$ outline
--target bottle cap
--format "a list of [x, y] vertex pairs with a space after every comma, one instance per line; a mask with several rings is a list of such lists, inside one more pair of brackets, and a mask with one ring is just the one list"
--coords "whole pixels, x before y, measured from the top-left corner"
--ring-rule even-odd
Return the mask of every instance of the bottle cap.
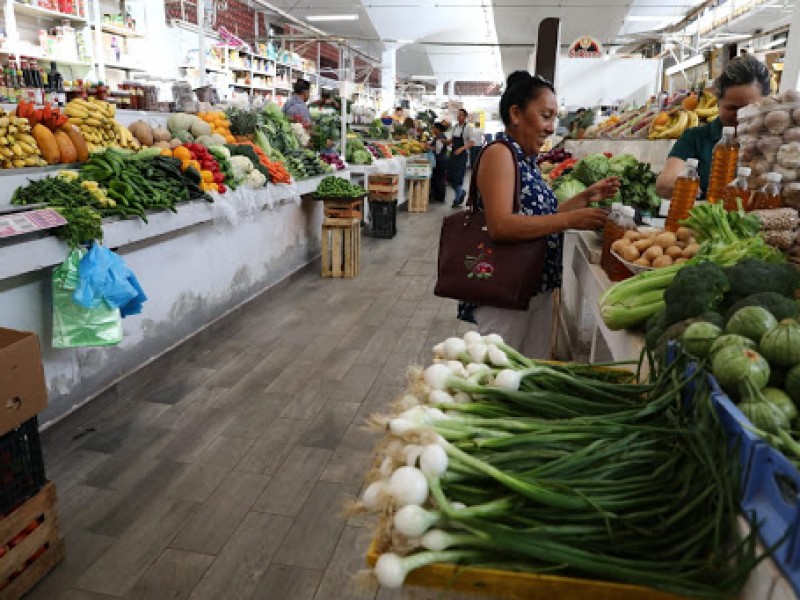
[[623, 206], [622, 211], [623, 216], [626, 217], [631, 218], [635, 218], [635, 216], [636, 212], [634, 208], [630, 206]]
[[766, 174], [765, 175], [765, 180], [769, 182], [774, 182], [776, 183], [781, 181], [782, 179], [782, 175], [778, 173], [771, 172]]
[[741, 176], [748, 177], [751, 175], [751, 168], [749, 167], [739, 167], [737, 170], [737, 175]]
[[686, 161], [686, 165], [690, 167], [696, 168], [697, 167], [699, 163], [698, 159], [692, 158], [688, 158]]
[[722, 135], [727, 136], [733, 136], [735, 133], [735, 127], [723, 127], [722, 130]]

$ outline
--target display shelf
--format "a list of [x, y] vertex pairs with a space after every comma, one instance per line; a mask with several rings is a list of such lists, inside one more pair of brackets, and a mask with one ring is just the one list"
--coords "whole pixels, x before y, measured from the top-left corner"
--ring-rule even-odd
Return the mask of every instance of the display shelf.
[[62, 59], [52, 56], [40, 56], [26, 52], [15, 51], [7, 48], [5, 49], [0, 49], [0, 55], [7, 56], [12, 55], [17, 56], [19, 55], [28, 58], [32, 58], [38, 61], [55, 62], [60, 65], [71, 66], [91, 67], [92, 63], [89, 61], [72, 60], [68, 59]]
[[147, 34], [125, 27], [121, 27], [105, 23], [101, 25], [101, 30], [104, 32], [130, 38], [145, 38]]
[[232, 71], [243, 72], [248, 72], [248, 73], [252, 71], [252, 69], [248, 67], [233, 66], [229, 66], [228, 69]]
[[68, 14], [55, 11], [37, 6], [14, 2], [14, 10], [19, 13], [44, 18], [49, 18], [53, 20], [60, 20], [67, 19], [74, 23], [87, 24], [88, 22], [87, 18], [81, 16]]
[[255, 91], [265, 91], [272, 92], [274, 88], [270, 87], [265, 87], [253, 85], [249, 86]]
[[[208, 72], [224, 74], [228, 72], [228, 70], [221, 67], [207, 66], [204, 69]], [[181, 69], [194, 69], [199, 70], [199, 66], [195, 65], [186, 64], [178, 66]]]
[[252, 70], [253, 75], [257, 75], [273, 77], [275, 76], [275, 73], [266, 71]]
[[123, 63], [104, 63], [104, 67], [108, 69], [112, 69], [125, 71], [132, 72], [146, 72], [146, 69], [137, 66], [127, 65]]

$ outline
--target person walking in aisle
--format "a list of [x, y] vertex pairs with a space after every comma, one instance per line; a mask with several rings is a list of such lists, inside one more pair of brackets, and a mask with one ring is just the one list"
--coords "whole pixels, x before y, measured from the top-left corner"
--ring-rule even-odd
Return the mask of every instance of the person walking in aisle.
[[656, 183], [657, 192], [660, 197], [667, 199], [671, 197], [677, 179], [684, 170], [687, 158], [694, 158], [698, 160], [698, 170], [701, 193], [705, 196], [709, 181], [713, 150], [721, 138], [723, 126], [737, 126], [737, 112], [741, 108], [755, 102], [770, 94], [770, 75], [766, 66], [752, 55], [744, 55], [731, 60], [716, 82], [716, 94], [718, 98], [719, 114], [717, 118], [703, 126], [687, 129], [676, 142], [672, 148], [664, 168], [658, 177]]
[[310, 96], [310, 84], [306, 79], [298, 78], [293, 87], [294, 94], [286, 103], [283, 108], [284, 114], [292, 121], [297, 120], [307, 127], [311, 125], [312, 120], [307, 103]]
[[451, 152], [448, 167], [448, 181], [455, 191], [455, 197], [452, 207], [456, 208], [462, 205], [466, 196], [463, 186], [468, 164], [468, 149], [474, 146], [473, 132], [471, 127], [466, 123], [468, 114], [464, 108], [458, 110], [457, 124], [453, 127], [450, 137], [445, 143], [450, 146]]
[[[607, 213], [604, 209], [589, 207], [593, 203], [611, 198], [619, 190], [620, 182], [614, 177], [601, 180], [567, 201], [559, 204], [537, 166], [537, 154], [547, 138], [554, 133], [559, 111], [553, 84], [539, 76], [532, 76], [523, 70], [510, 74], [500, 102], [500, 114], [506, 129], [496, 137], [510, 142], [513, 151], [505, 144], [492, 144], [485, 147], [475, 173], [477, 190], [474, 196], [476, 209], [485, 211], [489, 235], [496, 242], [515, 243], [546, 237], [547, 247], [540, 285], [527, 310], [510, 310], [459, 302], [459, 318], [477, 324], [481, 334], [498, 333], [509, 344], [531, 358], [540, 359], [549, 358], [553, 308], [552, 292], [561, 286], [563, 232], [568, 229], [598, 230], [603, 226]], [[516, 169], [520, 175], [520, 213], [513, 213]]]
[[434, 167], [432, 171], [431, 182], [431, 202], [444, 204], [446, 192], [446, 177], [448, 158], [448, 149], [445, 144], [446, 138], [444, 126], [439, 121], [433, 124], [433, 139], [429, 145], [434, 155]]

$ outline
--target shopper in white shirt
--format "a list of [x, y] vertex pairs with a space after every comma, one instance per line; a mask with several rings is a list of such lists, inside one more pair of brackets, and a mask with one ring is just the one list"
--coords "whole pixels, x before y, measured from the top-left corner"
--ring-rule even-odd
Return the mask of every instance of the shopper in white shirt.
[[472, 128], [466, 123], [468, 114], [464, 108], [458, 110], [457, 122], [445, 143], [451, 147], [451, 153], [448, 165], [448, 181], [455, 191], [455, 197], [452, 207], [456, 208], [463, 204], [466, 194], [463, 184], [468, 162], [468, 149], [475, 145]]

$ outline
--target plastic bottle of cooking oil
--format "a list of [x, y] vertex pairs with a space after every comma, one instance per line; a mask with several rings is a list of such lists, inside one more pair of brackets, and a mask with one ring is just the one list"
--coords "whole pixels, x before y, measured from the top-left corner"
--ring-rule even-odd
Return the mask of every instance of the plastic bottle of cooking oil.
[[766, 183], [757, 191], [753, 195], [751, 203], [751, 210], [780, 208], [782, 205], [782, 184], [781, 186], [782, 174], [770, 172], [764, 175]]
[[686, 160], [686, 165], [683, 173], [677, 179], [675, 184], [665, 225], [666, 231], [676, 232], [680, 226], [679, 221], [683, 220], [687, 218], [696, 201], [700, 183], [697, 170], [698, 160], [690, 158]]
[[735, 178], [739, 152], [739, 144], [735, 137], [735, 127], [723, 127], [721, 140], [716, 144], [713, 150], [709, 181], [706, 198], [711, 203], [720, 202], [723, 198], [725, 187]]
[[624, 206], [620, 203], [613, 203], [609, 214], [604, 223], [603, 232], [603, 245], [601, 257], [601, 267], [608, 275], [612, 281], [616, 281], [621, 280], [624, 276], [614, 280], [613, 274], [620, 273], [630, 275], [629, 270], [611, 254], [611, 246], [617, 240], [623, 237], [628, 228], [635, 228], [635, 222], [632, 223], [632, 227], [626, 227]]
[[[608, 276], [611, 281], [616, 282], [626, 279], [634, 275], [625, 265], [612, 254], [610, 254], [608, 268], [605, 269]], [[628, 206], [623, 206], [621, 210], [621, 216], [617, 226], [621, 232], [618, 239], [624, 236], [625, 232], [638, 229], [635, 219], [635, 208]]]
[[749, 187], [749, 179], [751, 172], [750, 167], [739, 167], [737, 171], [737, 177], [726, 186], [723, 196], [724, 208], [727, 212], [740, 210], [738, 201], [740, 201], [742, 210], [748, 210], [750, 206], [751, 193]]

